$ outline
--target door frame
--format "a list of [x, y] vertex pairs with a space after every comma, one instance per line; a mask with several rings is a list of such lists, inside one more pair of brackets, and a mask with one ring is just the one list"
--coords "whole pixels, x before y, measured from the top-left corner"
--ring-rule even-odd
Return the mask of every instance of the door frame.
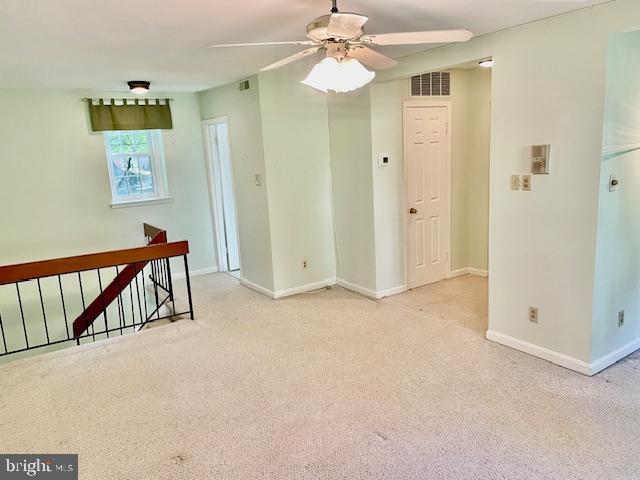
[[402, 151], [403, 169], [402, 202], [403, 241], [404, 259], [404, 279], [407, 290], [420, 287], [412, 287], [409, 285], [408, 250], [408, 237], [407, 232], [408, 226], [406, 217], [407, 211], [408, 162], [406, 160], [406, 133], [405, 116], [407, 108], [416, 107], [443, 107], [447, 108], [447, 132], [448, 138], [449, 156], [446, 168], [446, 193], [448, 221], [447, 253], [446, 266], [446, 274], [444, 279], [448, 278], [451, 273], [451, 250], [452, 228], [452, 206], [451, 202], [452, 178], [451, 174], [452, 170], [452, 102], [450, 99], [430, 99], [428, 100], [409, 100], [403, 101], [402, 110]]
[[[209, 193], [209, 200], [212, 213], [213, 221], [212, 227], [215, 241], [215, 245], [218, 267], [218, 271], [223, 272], [229, 272], [229, 267], [226, 253], [224, 250], [226, 232], [224, 226], [224, 219], [222, 193], [221, 170], [220, 161], [217, 150], [210, 148], [212, 140], [210, 132], [210, 126], [226, 123], [229, 129], [229, 121], [227, 116], [222, 116], [209, 119], [203, 120], [202, 125], [205, 154], [205, 160]], [[232, 181], [231, 187], [235, 205], [236, 226], [238, 226], [237, 201], [235, 183], [235, 176], [233, 173], [233, 163], [231, 160]], [[239, 227], [237, 241], [240, 264], [240, 270], [242, 273], [242, 259], [239, 236]], [[230, 137], [229, 140], [229, 151], [231, 152]], [[230, 152], [231, 159], [234, 158]]]

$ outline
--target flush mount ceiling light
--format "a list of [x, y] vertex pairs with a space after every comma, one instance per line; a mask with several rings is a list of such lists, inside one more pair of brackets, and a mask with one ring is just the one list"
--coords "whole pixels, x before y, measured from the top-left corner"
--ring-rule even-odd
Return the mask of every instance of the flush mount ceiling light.
[[[364, 26], [369, 18], [363, 14], [339, 12], [336, 0], [332, 0], [331, 14], [316, 18], [306, 26], [308, 40], [258, 43], [211, 45], [210, 48], [274, 45], [299, 45], [309, 47], [302, 51], [261, 69], [261, 71], [273, 70], [325, 50], [328, 58], [317, 64], [303, 83], [327, 92], [337, 92], [336, 88], [351, 88], [343, 91], [350, 91], [359, 88], [372, 80], [375, 74], [365, 69], [362, 64], [377, 69], [393, 68], [399, 62], [373, 50], [371, 46], [438, 44], [469, 41], [474, 35], [467, 30], [454, 30], [409, 32], [374, 35], [364, 33]], [[329, 70], [338, 78], [329, 78]]]
[[487, 59], [479, 62], [479, 66], [483, 68], [489, 68], [493, 67], [493, 59]]
[[145, 94], [149, 92], [150, 86], [150, 82], [146, 81], [128, 81], [127, 83], [129, 87], [131, 92], [137, 94]]

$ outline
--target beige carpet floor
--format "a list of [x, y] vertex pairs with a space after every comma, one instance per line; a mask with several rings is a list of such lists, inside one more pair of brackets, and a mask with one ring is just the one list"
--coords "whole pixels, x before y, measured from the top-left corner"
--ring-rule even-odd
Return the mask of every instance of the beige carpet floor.
[[0, 367], [0, 452], [79, 453], [81, 479], [168, 479], [580, 479], [615, 480], [640, 478], [640, 356], [633, 356], [591, 379], [482, 339], [486, 323], [486, 279], [464, 277], [375, 302], [339, 288], [273, 301], [240, 286], [235, 279], [220, 274], [194, 279], [197, 321], [184, 320], [118, 339], [10, 363]]

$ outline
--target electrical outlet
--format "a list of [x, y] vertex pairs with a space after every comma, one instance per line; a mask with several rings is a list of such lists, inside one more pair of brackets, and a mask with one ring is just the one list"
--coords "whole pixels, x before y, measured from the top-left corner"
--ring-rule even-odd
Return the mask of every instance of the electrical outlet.
[[303, 269], [307, 269], [308, 267], [308, 262], [309, 264], [308, 260], [303, 260]]
[[619, 181], [616, 175], [610, 175], [609, 184], [609, 190], [610, 192], [614, 192], [617, 190], [619, 185]]
[[518, 175], [512, 175], [511, 178], [511, 190], [516, 191], [520, 190], [520, 176]]
[[534, 307], [529, 307], [529, 321], [533, 323], [538, 323], [539, 319], [539, 312], [538, 308]]
[[620, 327], [624, 326], [625, 318], [625, 312], [626, 311], [622, 310], [618, 313], [618, 327]]
[[255, 185], [260, 187], [263, 186], [263, 178], [261, 174], [255, 174]]
[[523, 175], [522, 178], [522, 190], [525, 191], [530, 191], [532, 190], [531, 185], [531, 175]]

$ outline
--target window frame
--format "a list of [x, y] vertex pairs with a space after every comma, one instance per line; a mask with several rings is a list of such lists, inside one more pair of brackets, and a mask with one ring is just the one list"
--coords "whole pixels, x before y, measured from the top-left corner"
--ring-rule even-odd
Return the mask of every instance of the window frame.
[[[143, 205], [153, 203], [166, 203], [173, 200], [168, 194], [168, 190], [162, 130], [116, 130], [103, 132], [103, 136], [105, 145], [105, 154], [108, 166], [109, 178], [112, 200], [111, 207], [114, 208]], [[151, 175], [155, 192], [147, 195], [143, 194], [137, 195], [118, 195], [116, 182], [118, 177], [115, 174], [112, 158], [119, 154], [112, 154], [110, 147], [110, 140], [114, 134], [121, 135], [135, 132], [144, 132], [148, 137]], [[123, 152], [122, 156], [127, 156]], [[137, 156], [143, 155], [133, 154]]]

